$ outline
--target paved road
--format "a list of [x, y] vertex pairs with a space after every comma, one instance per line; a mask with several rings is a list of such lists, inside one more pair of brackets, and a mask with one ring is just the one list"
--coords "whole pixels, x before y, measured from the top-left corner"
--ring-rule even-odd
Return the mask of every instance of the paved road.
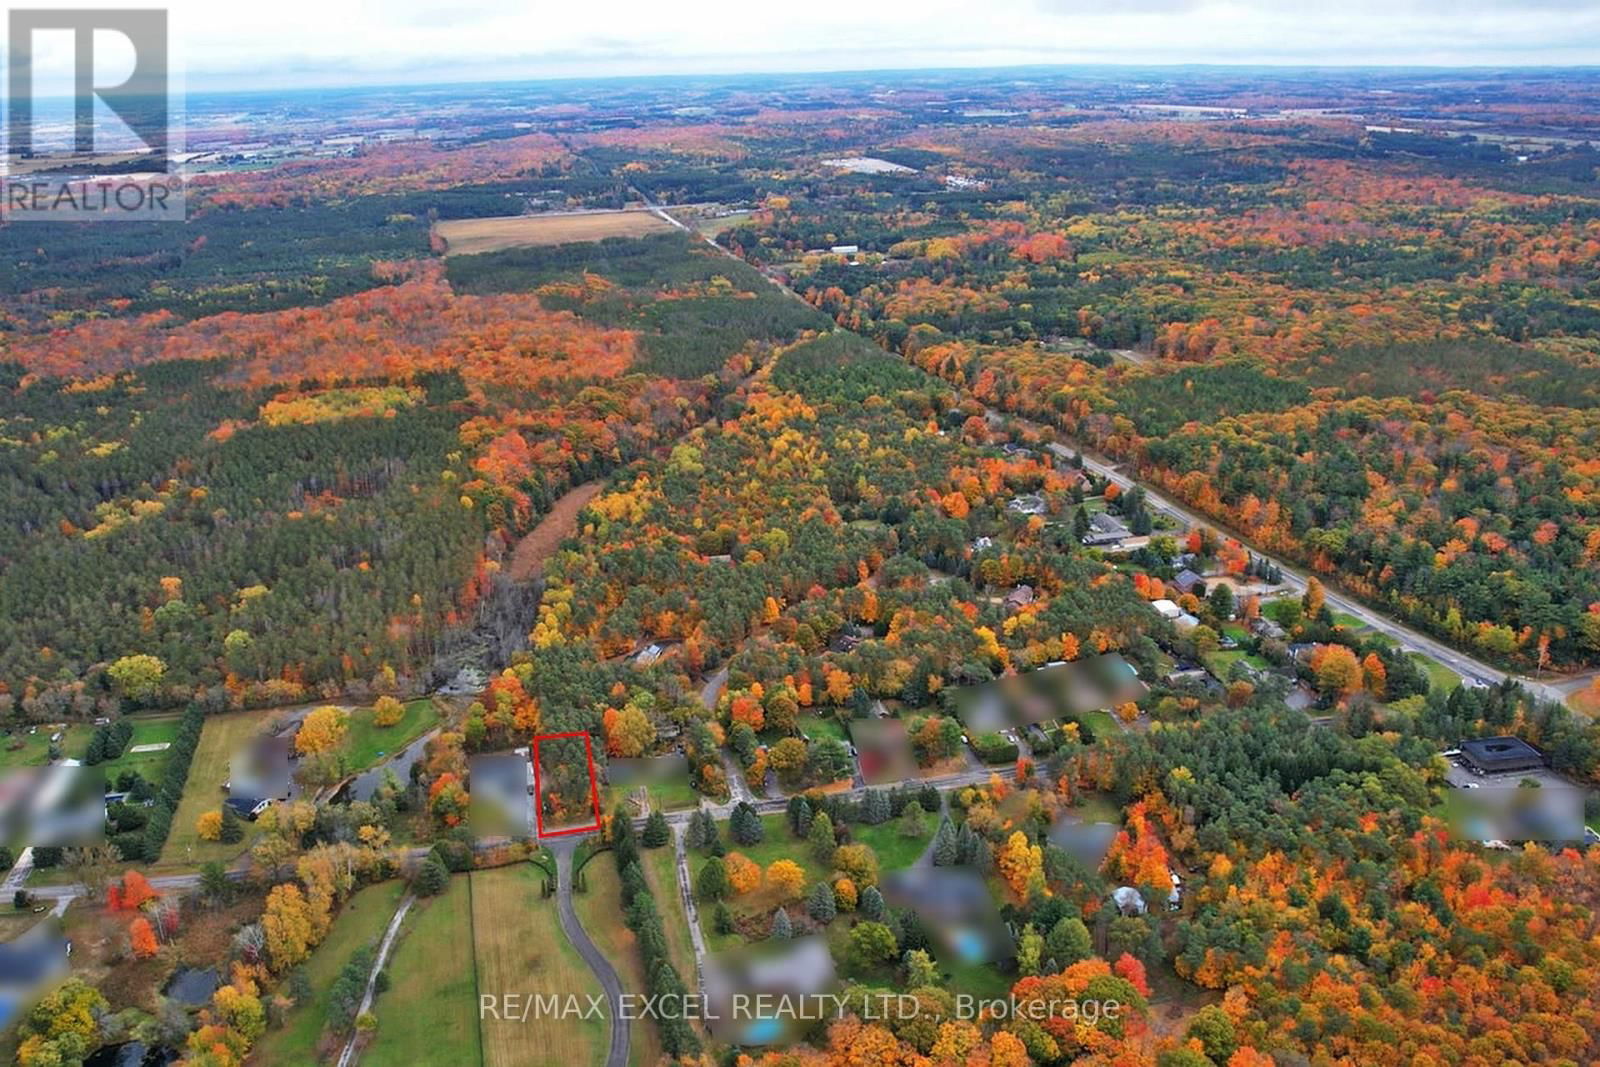
[[[1500, 670], [1442, 642], [1416, 631], [1360, 601], [1329, 586], [1325, 578], [1325, 602], [1330, 608], [1347, 613], [1408, 649], [1422, 652], [1469, 680], [1476, 679], [1488, 684], [1497, 684], [1509, 676], [1544, 699], [1560, 702], [1566, 698], [1563, 689], [1572, 682], [1554, 685]], [[1145, 490], [1147, 502], [1152, 511], [1168, 515], [1183, 526], [1206, 526], [1245, 545], [1257, 556], [1279, 568], [1284, 576], [1284, 584], [1291, 592], [1303, 593], [1307, 585], [1308, 574], [1294, 565], [1260, 551], [1245, 537], [1212, 519], [1191, 511], [1125, 473], [1121, 466], [1082, 449], [1075, 449], [1085, 468], [1108, 479], [1124, 489], [1138, 486]], [[993, 413], [1041, 431], [1047, 429], [1044, 425], [1015, 414], [989, 410]]]
[[701, 692], [701, 700], [704, 707], [709, 710], [715, 708], [729, 677], [729, 668], [725, 666], [708, 678]]
[[611, 1025], [606, 1067], [628, 1067], [630, 1021], [622, 1011], [622, 986], [617, 972], [588, 936], [577, 918], [572, 901], [573, 854], [578, 842], [576, 837], [554, 838], [548, 845], [555, 858], [557, 866], [557, 901], [559, 918], [563, 931], [599, 981], [609, 1006]]

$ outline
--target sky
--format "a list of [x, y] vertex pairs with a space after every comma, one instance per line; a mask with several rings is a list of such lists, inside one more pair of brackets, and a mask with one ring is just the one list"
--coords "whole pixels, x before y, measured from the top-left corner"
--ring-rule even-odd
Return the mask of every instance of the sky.
[[[287, 0], [249, 4], [215, 0], [174, 0], [169, 5], [174, 56], [188, 90], [311, 87], [630, 75], [855, 70], [1043, 63], [1511, 66], [1600, 65], [1600, 1], [1586, 0], [985, 0], [815, 0], [809, 3], [752, 3], [747, 0], [564, 2], [545, 0]], [[70, 67], [67, 34], [44, 34], [36, 43], [41, 84]], [[131, 68], [131, 50], [112, 34], [97, 52], [98, 81], [109, 82], [118, 68]], [[154, 6], [150, 0], [94, 0], [94, 7]], [[28, 6], [71, 6], [33, 0]]]

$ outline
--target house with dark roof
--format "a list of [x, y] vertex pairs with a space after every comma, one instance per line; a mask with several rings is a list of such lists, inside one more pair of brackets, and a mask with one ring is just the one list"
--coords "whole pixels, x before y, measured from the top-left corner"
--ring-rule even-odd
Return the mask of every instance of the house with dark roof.
[[1177, 573], [1173, 579], [1171, 584], [1182, 593], [1193, 593], [1195, 589], [1203, 584], [1201, 576], [1188, 568], [1184, 568]]
[[1522, 739], [1510, 736], [1499, 736], [1490, 738], [1463, 740], [1458, 747], [1469, 768], [1479, 774], [1499, 774], [1544, 768], [1548, 763], [1543, 752]]
[[1116, 517], [1105, 512], [1098, 512], [1088, 518], [1088, 532], [1080, 539], [1085, 546], [1097, 546], [1118, 543], [1132, 535], [1130, 530]]
[[268, 798], [241, 796], [230, 796], [224, 800], [224, 804], [237, 815], [249, 821], [253, 821], [272, 804], [272, 800]]

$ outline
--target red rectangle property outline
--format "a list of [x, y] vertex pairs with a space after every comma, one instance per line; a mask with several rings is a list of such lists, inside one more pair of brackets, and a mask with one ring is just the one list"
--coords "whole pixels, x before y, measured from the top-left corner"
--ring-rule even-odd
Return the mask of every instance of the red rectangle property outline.
[[[597, 774], [593, 757], [591, 736], [586, 731], [538, 735], [533, 738], [530, 750], [530, 759], [533, 765], [535, 784], [534, 797], [538, 837], [554, 837], [599, 831], [601, 823], [601, 815]], [[590, 783], [591, 801], [595, 818], [593, 824], [548, 831], [544, 831], [543, 824], [538, 746], [541, 741], [580, 737], [584, 740]]]

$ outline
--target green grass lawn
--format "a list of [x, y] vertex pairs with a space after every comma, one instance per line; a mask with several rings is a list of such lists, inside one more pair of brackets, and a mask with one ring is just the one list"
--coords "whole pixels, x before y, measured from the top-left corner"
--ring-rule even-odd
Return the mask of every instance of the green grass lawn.
[[798, 718], [798, 726], [801, 732], [814, 740], [831, 737], [844, 742], [850, 741], [845, 727], [836, 717], [830, 716], [807, 715]]
[[170, 749], [146, 752], [132, 752], [135, 746], [165, 743], [169, 745], [175, 740], [181, 716], [174, 714], [131, 719], [134, 734], [122, 757], [97, 765], [105, 773], [108, 783], [114, 783], [119, 774], [128, 770], [135, 770], [152, 783], [158, 783], [169, 758]]
[[290, 1010], [281, 1027], [270, 1030], [255, 1047], [253, 1056], [263, 1064], [317, 1062], [317, 1044], [325, 1026], [330, 987], [351, 956], [364, 946], [378, 944], [404, 892], [404, 883], [394, 880], [361, 889], [348, 900], [340, 911], [327, 937], [303, 966], [312, 991], [311, 997]]
[[402, 937], [387, 963], [392, 986], [375, 1000], [374, 1013], [379, 1023], [374, 1041], [362, 1054], [361, 1061], [367, 1067], [411, 1067], [425, 1049], [447, 1049], [452, 1063], [479, 1063], [481, 1055], [477, 1010], [470, 887], [466, 876], [457, 876], [441, 896], [418, 901], [407, 918]]
[[276, 715], [275, 709], [229, 712], [207, 716], [182, 796], [172, 822], [170, 835], [160, 857], [159, 866], [197, 867], [212, 860], [229, 862], [248, 848], [256, 834], [247, 823], [245, 839], [237, 844], [200, 841], [194, 824], [203, 812], [219, 809], [226, 795], [222, 787], [230, 776], [230, 762]]
[[675, 851], [670, 843], [657, 849], [641, 848], [641, 862], [662, 920], [667, 943], [668, 954], [684, 982], [693, 990], [695, 982], [695, 968], [693, 947], [686, 914], [680, 895], [677, 877]]
[[1082, 713], [1081, 718], [1097, 739], [1116, 737], [1121, 731], [1121, 726], [1110, 713], [1102, 709], [1096, 709]]
[[1092, 792], [1083, 794], [1079, 798], [1078, 803], [1067, 809], [1067, 813], [1075, 816], [1086, 822], [1107, 822], [1120, 825], [1123, 817], [1122, 807], [1112, 798], [1102, 793]]
[[852, 824], [850, 829], [853, 840], [870, 846], [878, 857], [880, 873], [909, 867], [921, 854], [931, 840], [938, 823], [938, 815], [932, 814], [925, 817], [925, 833], [909, 839], [901, 834], [900, 819], [893, 819], [876, 826]]
[[1461, 685], [1461, 678], [1457, 673], [1420, 652], [1409, 652], [1409, 656], [1423, 667], [1430, 681], [1430, 688], [1447, 693]]
[[[664, 811], [674, 811], [690, 809], [697, 806], [703, 798], [686, 779], [675, 780], [649, 783], [646, 788], [654, 807]], [[602, 813], [609, 814], [637, 787], [612, 784], [604, 787], [601, 792]]]
[[985, 999], [1002, 998], [1008, 995], [1012, 982], [993, 965], [938, 960], [939, 970], [949, 978], [948, 988]]
[[[765, 831], [763, 840], [755, 845], [745, 846], [734, 841], [729, 833], [726, 821], [718, 823], [722, 838], [729, 852], [738, 851], [764, 868], [779, 859], [791, 859], [800, 864], [807, 874], [809, 883], [827, 873], [812, 856], [804, 841], [794, 838], [789, 831], [786, 815], [781, 812], [760, 817]], [[691, 854], [691, 868], [698, 870]]]
[[[53, 731], [46, 725], [41, 725], [31, 734], [27, 728], [20, 728], [17, 732], [0, 736], [0, 769], [46, 765], [49, 760], [50, 737]], [[62, 756], [69, 758], [80, 758], [86, 749], [94, 727], [77, 723], [66, 725], [60, 745]]]
[[1207, 654], [1203, 657], [1206, 667], [1220, 680], [1226, 681], [1231, 667], [1233, 663], [1243, 661], [1260, 670], [1266, 670], [1271, 666], [1266, 660], [1258, 655], [1240, 650], [1220, 650]]
[[349, 715], [349, 730], [341, 749], [351, 771], [363, 770], [376, 764], [383, 758], [399, 751], [440, 722], [439, 711], [431, 699], [425, 698], [406, 703], [402, 720], [386, 728], [373, 723], [373, 708], [357, 708]]
[[[481, 1040], [483, 1062], [493, 1067], [575, 1067], [603, 1062], [609, 1025], [605, 1019], [583, 1017], [510, 1019], [479, 1015], [473, 989], [486, 993], [552, 994], [577, 997], [580, 1005], [601, 992], [598, 981], [560, 928], [556, 899], [540, 896], [543, 876], [535, 865], [526, 863], [472, 873], [471, 926], [465, 952], [477, 984], [468, 984], [460, 995]], [[602, 867], [614, 868], [613, 856], [600, 856], [585, 873], [591, 887], [605, 882]], [[605, 922], [622, 930], [616, 896], [610, 895]], [[592, 939], [604, 946], [605, 924], [584, 924]], [[478, 1062], [445, 1042], [442, 1047], [452, 1048], [451, 1064]], [[575, 896], [574, 909], [589, 907], [595, 894]], [[412, 1045], [413, 1059], [417, 1048], [439, 1046], [438, 1040], [426, 1046], [420, 1041]]]
[[1362, 620], [1350, 614], [1336, 611], [1332, 613], [1335, 624], [1354, 630], [1363, 630], [1367, 628], [1367, 624]]

